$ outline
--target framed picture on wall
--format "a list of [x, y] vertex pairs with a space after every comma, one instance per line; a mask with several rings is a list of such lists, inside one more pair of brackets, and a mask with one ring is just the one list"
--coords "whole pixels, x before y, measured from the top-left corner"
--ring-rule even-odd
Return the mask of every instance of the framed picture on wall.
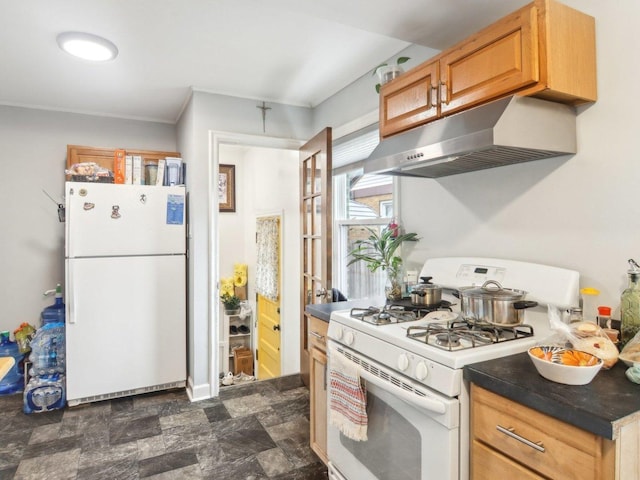
[[220, 212], [236, 212], [235, 197], [235, 165], [229, 165], [219, 164], [219, 171], [218, 187], [219, 209]]

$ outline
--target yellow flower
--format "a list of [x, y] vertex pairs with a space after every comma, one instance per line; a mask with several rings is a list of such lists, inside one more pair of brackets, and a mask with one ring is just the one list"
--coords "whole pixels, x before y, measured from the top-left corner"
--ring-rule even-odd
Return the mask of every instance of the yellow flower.
[[234, 264], [234, 273], [233, 282], [236, 287], [244, 287], [247, 283], [247, 276], [248, 276], [247, 272], [248, 268], [247, 264]]
[[234, 295], [234, 287], [233, 278], [221, 278], [220, 283], [220, 294], [221, 296], [228, 295]]

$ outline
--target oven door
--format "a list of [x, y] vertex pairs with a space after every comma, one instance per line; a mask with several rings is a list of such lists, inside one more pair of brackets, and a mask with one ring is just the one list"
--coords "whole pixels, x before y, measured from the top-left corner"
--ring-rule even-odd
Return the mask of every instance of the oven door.
[[[430, 390], [416, 382], [385, 367], [370, 359], [330, 340], [329, 354], [334, 349], [361, 366], [361, 378], [366, 381], [367, 396], [368, 440], [360, 442], [349, 439], [331, 424], [329, 411], [327, 442], [329, 465], [329, 477], [333, 480], [422, 480], [427, 479], [458, 480], [459, 470], [459, 399], [444, 396]], [[328, 360], [331, 367], [331, 355]]]

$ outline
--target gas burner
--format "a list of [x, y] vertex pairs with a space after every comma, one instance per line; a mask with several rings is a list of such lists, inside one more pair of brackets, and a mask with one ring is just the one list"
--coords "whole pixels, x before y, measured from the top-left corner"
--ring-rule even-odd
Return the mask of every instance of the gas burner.
[[350, 317], [362, 320], [364, 322], [376, 325], [386, 325], [392, 323], [400, 323], [414, 321], [418, 318], [415, 312], [405, 310], [402, 306], [386, 305], [381, 308], [371, 306], [367, 308], [353, 308], [350, 313]]
[[454, 333], [440, 333], [435, 335], [437, 345], [451, 348], [455, 348], [460, 346], [460, 336]]
[[501, 327], [489, 324], [481, 324], [471, 323], [461, 320], [446, 322], [436, 322], [425, 325], [408, 326], [406, 336], [415, 340], [450, 351], [467, 349], [522, 338], [533, 336], [533, 328], [529, 325], [521, 325], [513, 327]]
[[401, 299], [403, 300], [393, 301], [387, 304], [384, 308], [397, 308], [415, 312], [417, 317], [420, 318], [433, 311], [447, 311], [451, 312], [454, 304], [446, 300], [443, 300], [437, 304], [433, 305], [418, 305], [414, 304], [408, 299]]

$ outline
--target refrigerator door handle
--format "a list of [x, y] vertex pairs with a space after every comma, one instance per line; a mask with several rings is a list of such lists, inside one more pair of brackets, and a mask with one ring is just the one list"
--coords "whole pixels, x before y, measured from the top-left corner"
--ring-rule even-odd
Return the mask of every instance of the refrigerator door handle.
[[73, 266], [73, 262], [69, 260], [67, 273], [68, 281], [68, 285], [72, 287], [67, 289], [67, 302], [69, 310], [67, 317], [67, 322], [70, 324], [76, 324], [76, 319], [75, 310], [76, 312], [75, 303], [74, 283]]

